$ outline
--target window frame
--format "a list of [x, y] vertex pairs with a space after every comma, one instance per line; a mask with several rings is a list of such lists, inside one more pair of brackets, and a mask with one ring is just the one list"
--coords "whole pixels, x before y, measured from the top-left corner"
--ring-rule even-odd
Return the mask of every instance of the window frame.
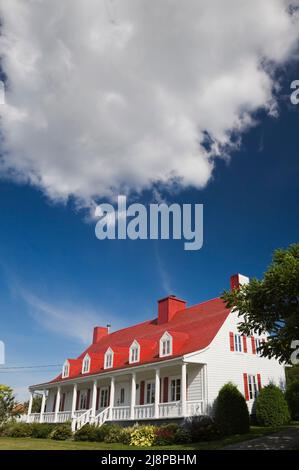
[[112, 349], [109, 347], [106, 351], [104, 357], [104, 369], [109, 369], [113, 368], [114, 357], [114, 353]]
[[[173, 377], [169, 377], [168, 396], [168, 401], [173, 403], [182, 401], [181, 400], [182, 393], [182, 385], [181, 376], [171, 376]], [[173, 393], [172, 393], [174, 390], [174, 396], [175, 400], [173, 400]], [[175, 382], [174, 387], [172, 385], [173, 382]], [[179, 383], [179, 388], [178, 385], [178, 381]]]
[[239, 333], [234, 333], [234, 351], [237, 352], [241, 353], [244, 352], [243, 350], [242, 335], [238, 334]]
[[131, 364], [140, 362], [140, 346], [137, 340], [134, 340], [130, 347], [129, 352], [129, 363]]
[[255, 400], [258, 394], [258, 386], [257, 375], [255, 374], [248, 374], [248, 390], [249, 400]]
[[[62, 376], [63, 380], [64, 378], [68, 378], [70, 373], [70, 364], [68, 360], [66, 360], [63, 365], [62, 370]], [[66, 371], [67, 369], [67, 373]]]
[[[84, 356], [82, 363], [82, 374], [86, 374], [90, 372], [91, 359], [88, 353]], [[87, 368], [86, 366], [87, 363]]]
[[166, 331], [162, 336], [160, 339], [159, 350], [159, 357], [167, 357], [172, 355], [173, 353], [173, 338], [171, 334], [170, 334]]
[[[147, 380], [145, 384], [145, 400], [144, 400], [146, 405], [151, 405], [155, 403], [155, 394], [156, 392], [155, 381], [151, 380]], [[150, 399], [148, 402], [148, 398]], [[149, 392], [149, 396], [148, 394]]]

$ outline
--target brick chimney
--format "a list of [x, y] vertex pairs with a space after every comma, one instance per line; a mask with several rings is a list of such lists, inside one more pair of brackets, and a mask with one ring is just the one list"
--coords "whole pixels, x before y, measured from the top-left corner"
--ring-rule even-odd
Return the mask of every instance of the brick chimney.
[[158, 324], [168, 323], [173, 317], [177, 311], [181, 310], [185, 308], [186, 308], [186, 301], [176, 298], [176, 296], [172, 295], [169, 296], [160, 300], [158, 300]]
[[230, 279], [230, 286], [231, 290], [238, 289], [240, 288], [240, 286], [244, 285], [249, 283], [249, 279], [248, 277], [238, 273], [239, 274], [232, 275]]
[[93, 332], [93, 344], [95, 344], [99, 342], [102, 338], [108, 335], [108, 327], [101, 327], [95, 326]]

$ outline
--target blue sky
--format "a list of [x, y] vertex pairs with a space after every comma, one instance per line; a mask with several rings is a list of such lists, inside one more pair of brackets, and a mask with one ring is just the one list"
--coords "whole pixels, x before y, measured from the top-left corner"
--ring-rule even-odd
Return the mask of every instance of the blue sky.
[[[270, 2], [251, 1], [246, 10], [235, 0], [207, 2], [188, 0], [181, 15], [174, 15], [182, 5], [178, 0], [157, 4], [148, 9], [144, 0], [116, 2], [107, 19], [104, 1], [90, 0], [88, 10], [81, 0], [76, 3], [44, 0], [35, 5], [15, 0], [2, 6], [3, 28], [0, 43], [6, 86], [6, 105], [1, 107], [0, 212], [0, 338], [6, 345], [6, 367], [26, 367], [17, 371], [0, 369], [0, 381], [12, 386], [20, 400], [27, 398], [27, 385], [47, 381], [58, 373], [64, 360], [79, 355], [91, 339], [93, 326], [111, 323], [112, 330], [155, 317], [159, 298], [171, 293], [183, 298], [191, 305], [215, 297], [228, 288], [230, 275], [237, 273], [260, 277], [269, 263], [274, 249], [298, 242], [299, 227], [298, 212], [298, 127], [299, 107], [290, 103], [290, 83], [299, 78], [298, 62], [299, 10], [285, 10], [285, 0]], [[95, 235], [95, 221], [88, 217], [95, 201], [112, 201], [125, 190], [134, 196], [131, 200], [147, 205], [155, 199], [152, 182], [158, 180], [159, 197], [169, 202], [204, 204], [204, 245], [199, 251], [184, 251], [182, 241], [98, 240]], [[213, 146], [199, 146], [208, 132]], [[172, 174], [181, 181], [178, 188], [170, 184]], [[52, 367], [32, 369], [27, 367], [47, 365]], [[235, 29], [236, 21], [243, 26]]]
[[[1, 337], [6, 345], [7, 366], [17, 366], [61, 364], [66, 357], [77, 356], [91, 337], [93, 324], [105, 325], [110, 321], [113, 329], [156, 316], [156, 300], [168, 293], [175, 293], [192, 304], [217, 296], [229, 286], [229, 276], [235, 272], [260, 277], [270, 261], [273, 250], [298, 241], [299, 230], [298, 209], [298, 108], [289, 105], [284, 96], [289, 93], [288, 86], [293, 77], [293, 69], [291, 75], [285, 78], [279, 118], [273, 119], [260, 114], [258, 125], [244, 137], [242, 146], [229, 163], [217, 162], [213, 179], [205, 189], [184, 191], [174, 196], [166, 194], [169, 202], [204, 203], [204, 245], [200, 251], [185, 252], [181, 241], [99, 241], [94, 234], [94, 222], [84, 222], [84, 212], [75, 212], [71, 206], [53, 205], [38, 191], [27, 186], [1, 181], [0, 188], [1, 239], [0, 248], [0, 287]], [[57, 369], [25, 371], [1, 373], [1, 380], [17, 388], [23, 398], [26, 385], [51, 378]], [[149, 195], [145, 194], [138, 200], [148, 202]]]

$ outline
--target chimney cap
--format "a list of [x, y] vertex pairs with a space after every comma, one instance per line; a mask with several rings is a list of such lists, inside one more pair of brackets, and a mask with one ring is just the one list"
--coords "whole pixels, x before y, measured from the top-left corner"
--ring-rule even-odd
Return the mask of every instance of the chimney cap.
[[181, 302], [186, 303], [186, 301], [177, 297], [176, 295], [172, 294], [169, 295], [158, 300], [158, 303], [164, 301], [168, 299], [175, 299], [177, 301]]

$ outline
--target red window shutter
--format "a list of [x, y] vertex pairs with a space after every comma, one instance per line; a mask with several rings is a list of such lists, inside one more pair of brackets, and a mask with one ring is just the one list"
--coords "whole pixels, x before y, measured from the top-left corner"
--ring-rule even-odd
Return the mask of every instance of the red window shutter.
[[86, 408], [89, 409], [90, 405], [90, 392], [91, 392], [89, 388], [87, 391], [87, 404]]
[[244, 389], [244, 393], [246, 401], [250, 400], [249, 399], [249, 394], [248, 381], [248, 377], [246, 373], [243, 373]]
[[163, 401], [164, 403], [168, 402], [168, 385], [169, 381], [168, 377], [166, 377], [164, 378], [163, 387]]
[[77, 391], [77, 397], [76, 406], [76, 410], [79, 410], [80, 402], [80, 391]]
[[234, 351], [234, 336], [233, 332], [229, 332], [230, 347], [230, 351]]
[[259, 374], [257, 374], [257, 378], [258, 390], [260, 391], [262, 387], [261, 380], [261, 375]]
[[160, 392], [159, 401], [161, 404], [162, 400], [162, 380], [160, 377], [159, 381], [160, 379]]
[[243, 340], [243, 350], [246, 354], [247, 352], [247, 338], [246, 336], [242, 336]]
[[63, 393], [61, 402], [60, 403], [60, 411], [64, 411], [65, 403], [65, 393]]
[[99, 392], [99, 388], [97, 388], [97, 392], [95, 393], [97, 393], [96, 400], [96, 410], [100, 409], [99, 408], [99, 398], [100, 394]]
[[57, 394], [55, 394], [54, 399], [53, 405], [52, 412], [55, 412], [57, 398]]
[[252, 352], [254, 354], [256, 354], [256, 350], [255, 341], [254, 337], [251, 337]]
[[141, 381], [140, 384], [140, 401], [139, 399], [140, 405], [141, 405], [145, 404], [144, 403], [145, 385], [145, 382], [143, 381]]

